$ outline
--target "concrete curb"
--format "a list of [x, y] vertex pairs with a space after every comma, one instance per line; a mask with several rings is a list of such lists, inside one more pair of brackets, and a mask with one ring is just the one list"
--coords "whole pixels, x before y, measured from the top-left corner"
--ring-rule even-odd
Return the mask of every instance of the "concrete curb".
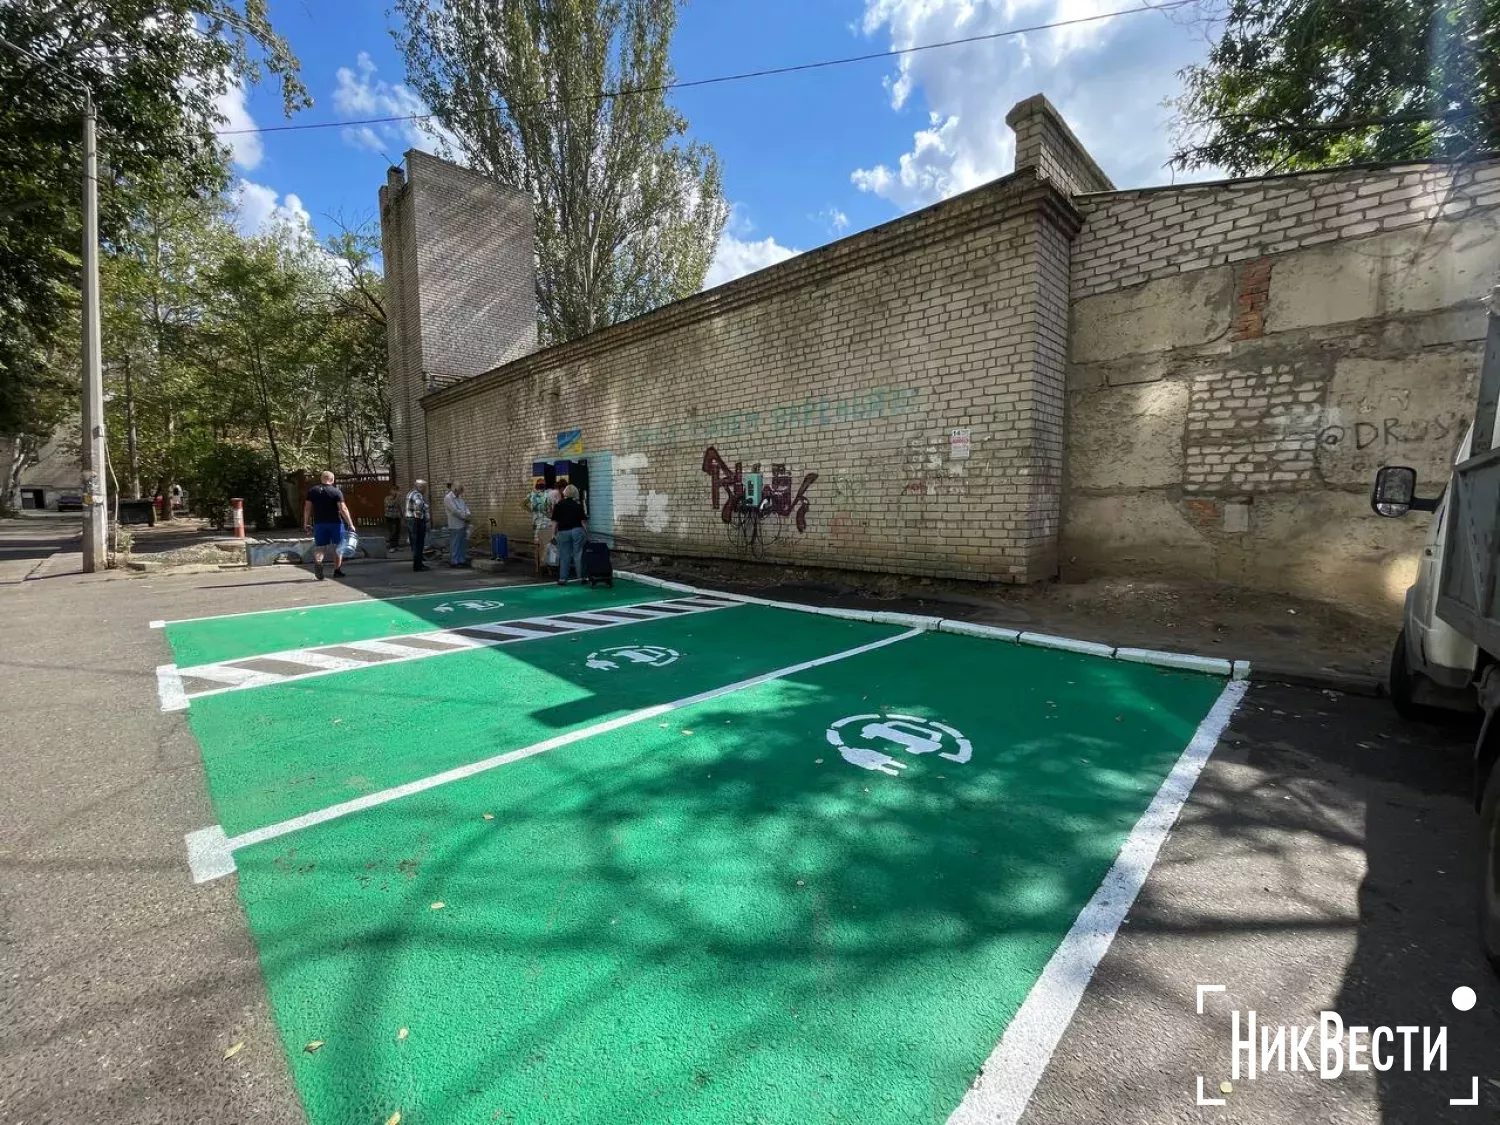
[[1246, 661], [1128, 647], [1118, 647], [1103, 643], [984, 625], [959, 620], [891, 612], [841, 609], [778, 601], [698, 587], [628, 571], [615, 571], [619, 577], [666, 590], [695, 595], [708, 595], [738, 602], [850, 620], [893, 625], [1004, 641], [1180, 670], [1194, 671], [1241, 680], [1263, 678], [1251, 674], [1251, 665]]

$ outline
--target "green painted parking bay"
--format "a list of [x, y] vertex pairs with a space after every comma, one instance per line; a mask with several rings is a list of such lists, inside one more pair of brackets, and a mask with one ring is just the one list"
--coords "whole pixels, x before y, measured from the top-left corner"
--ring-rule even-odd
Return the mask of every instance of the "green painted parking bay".
[[[192, 702], [190, 720], [201, 747], [211, 793], [223, 827], [231, 836], [612, 719], [636, 709], [671, 701], [900, 633], [894, 627], [828, 620], [755, 606], [738, 606], [673, 618], [457, 652], [206, 697]], [[608, 656], [621, 650], [661, 653], [656, 664]]]
[[490, 623], [535, 616], [627, 605], [671, 596], [651, 587], [617, 578], [613, 587], [559, 586], [555, 583], [462, 590], [387, 600], [370, 599], [168, 623], [164, 626], [178, 666], [186, 667], [275, 652]]
[[[732, 691], [237, 851], [239, 889], [258, 948], [283, 1046], [313, 1125], [438, 1122], [944, 1122], [954, 1110], [1223, 688], [1222, 678], [930, 632]], [[752, 606], [442, 657], [196, 700], [190, 710], [220, 817], [232, 833], [341, 798], [356, 767], [371, 787], [493, 754], [497, 747], [716, 687], [901, 635], [901, 631]], [[676, 662], [623, 659], [615, 669], [588, 668], [587, 654], [615, 641], [627, 647], [677, 649]], [[299, 779], [319, 760], [332, 786]]]

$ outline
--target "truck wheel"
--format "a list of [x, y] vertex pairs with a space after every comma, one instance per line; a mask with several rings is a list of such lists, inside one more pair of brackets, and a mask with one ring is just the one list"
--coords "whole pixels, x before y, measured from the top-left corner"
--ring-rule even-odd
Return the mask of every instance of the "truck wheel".
[[1407, 635], [1404, 627], [1397, 637], [1390, 662], [1388, 690], [1394, 708], [1401, 718], [1411, 721], [1430, 719], [1434, 716], [1435, 708], [1413, 701], [1417, 675], [1410, 668], [1407, 656]]
[[1500, 762], [1491, 767], [1480, 808], [1480, 867], [1481, 879], [1479, 902], [1481, 943], [1495, 971], [1500, 972]]

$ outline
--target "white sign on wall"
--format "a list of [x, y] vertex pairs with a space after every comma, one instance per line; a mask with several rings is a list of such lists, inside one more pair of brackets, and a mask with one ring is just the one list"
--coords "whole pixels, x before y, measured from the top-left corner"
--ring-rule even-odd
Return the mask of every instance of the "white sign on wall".
[[950, 429], [950, 460], [956, 461], [969, 459], [971, 451], [972, 437], [972, 431], [970, 427]]

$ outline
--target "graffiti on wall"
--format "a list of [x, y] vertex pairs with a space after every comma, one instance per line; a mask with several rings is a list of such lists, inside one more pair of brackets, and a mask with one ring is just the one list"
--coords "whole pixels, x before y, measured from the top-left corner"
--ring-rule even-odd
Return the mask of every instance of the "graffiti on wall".
[[[807, 517], [811, 502], [809, 491], [820, 476], [817, 472], [803, 474], [800, 484], [794, 485], [794, 478], [786, 463], [773, 463], [769, 479], [765, 481], [760, 504], [755, 506], [745, 503], [746, 486], [743, 462], [737, 462], [731, 467], [714, 446], [708, 446], [703, 452], [702, 471], [710, 477], [711, 503], [729, 529], [730, 538], [742, 551], [759, 555], [779, 540], [789, 520], [801, 534], [807, 531]], [[762, 466], [756, 461], [749, 472], [759, 474]]]
[[1351, 445], [1359, 452], [1378, 444], [1384, 447], [1399, 446], [1412, 442], [1456, 440], [1456, 436], [1465, 422], [1457, 414], [1443, 416], [1416, 420], [1392, 417], [1383, 418], [1380, 423], [1359, 421], [1350, 425], [1334, 424], [1323, 426], [1317, 433], [1317, 443], [1325, 448], [1333, 448], [1343, 445]]
[[718, 438], [770, 434], [779, 436], [840, 426], [855, 422], [901, 417], [917, 410], [921, 391], [915, 387], [882, 387], [839, 398], [814, 399], [753, 410], [726, 412], [672, 422], [657, 422], [627, 430], [625, 445], [630, 448], [691, 440], [712, 441]]

